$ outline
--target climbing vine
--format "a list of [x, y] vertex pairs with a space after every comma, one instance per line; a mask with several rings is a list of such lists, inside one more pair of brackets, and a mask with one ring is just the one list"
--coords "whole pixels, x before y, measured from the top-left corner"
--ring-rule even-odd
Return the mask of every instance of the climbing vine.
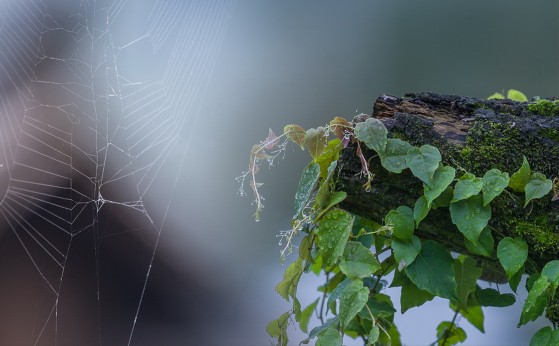
[[[497, 258], [511, 288], [515, 293], [529, 263], [529, 246], [522, 237], [499, 237], [496, 245], [492, 225], [492, 202], [502, 194], [522, 196], [526, 213], [530, 212], [530, 205], [539, 199], [559, 196], [559, 182], [531, 170], [529, 158], [524, 157], [522, 165], [512, 174], [493, 168], [479, 177], [461, 167], [445, 164], [438, 148], [430, 145], [415, 146], [400, 138], [392, 138], [381, 120], [361, 115], [350, 122], [338, 116], [327, 125], [306, 130], [297, 125], [287, 125], [279, 137], [271, 129], [267, 138], [252, 148], [248, 170], [239, 177], [242, 195], [247, 180], [253, 195], [257, 221], [264, 206], [257, 175], [262, 161], [271, 164], [282, 156], [290, 141], [310, 153], [313, 161], [303, 170], [295, 197], [295, 207], [290, 230], [281, 233], [282, 261], [293, 252], [295, 240], [301, 238], [296, 259], [288, 266], [276, 290], [285, 300], [292, 303], [292, 308], [267, 325], [267, 332], [281, 345], [288, 345], [287, 326], [295, 324], [308, 335], [303, 344], [315, 341], [317, 345], [342, 345], [343, 335], [362, 339], [365, 345], [400, 345], [400, 336], [394, 321], [395, 310], [391, 297], [382, 292], [389, 288], [401, 287], [400, 312], [420, 306], [436, 297], [447, 299], [454, 314], [453, 320], [440, 322], [436, 330], [433, 345], [453, 345], [466, 340], [466, 333], [456, 322], [460, 315], [479, 330], [484, 333], [483, 306], [504, 307], [512, 305], [516, 299], [515, 295], [477, 285], [483, 271], [477, 258]], [[393, 175], [408, 171], [423, 184], [423, 192], [413, 205], [402, 205], [388, 212], [380, 224], [338, 208], [348, 195], [336, 185], [339, 158], [342, 150], [350, 150], [359, 157], [364, 180], [363, 191], [369, 191], [376, 180], [364, 151], [372, 150], [382, 168]], [[559, 260], [551, 260], [540, 271], [531, 273], [526, 284], [528, 292], [517, 326], [524, 325], [547, 313], [552, 315], [559, 283]], [[464, 247], [469, 254], [452, 255], [448, 248], [434, 240], [420, 239], [414, 232], [433, 209], [446, 209], [455, 228], [464, 236]], [[298, 280], [306, 273], [322, 274], [326, 281], [318, 289], [318, 297], [309, 305], [302, 308], [297, 295]], [[558, 345], [559, 330], [544, 326], [533, 336], [530, 345]], [[309, 323], [314, 313], [320, 324], [309, 331]], [[389, 285], [387, 278], [394, 277]]]

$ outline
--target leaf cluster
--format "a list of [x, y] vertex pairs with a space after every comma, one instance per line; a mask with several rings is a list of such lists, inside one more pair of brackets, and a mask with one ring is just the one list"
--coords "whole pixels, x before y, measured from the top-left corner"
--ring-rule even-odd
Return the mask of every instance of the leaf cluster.
[[[496, 244], [490, 224], [492, 213], [491, 203], [502, 193], [523, 194], [526, 208], [533, 200], [545, 197], [552, 191], [556, 194], [556, 184], [539, 172], [532, 172], [527, 157], [520, 168], [511, 175], [496, 169], [489, 170], [481, 177], [443, 163], [441, 154], [436, 147], [428, 145], [418, 147], [400, 139], [390, 138], [382, 120], [370, 118], [355, 124], [337, 117], [327, 126], [306, 130], [297, 125], [286, 125], [283, 136], [310, 152], [312, 161], [303, 171], [295, 197], [295, 212], [289, 237], [304, 233], [297, 259], [287, 267], [283, 279], [275, 289], [286, 300], [292, 302], [292, 309], [269, 324], [267, 330], [279, 345], [288, 345], [287, 327], [294, 317], [301, 330], [307, 332], [313, 313], [320, 324], [309, 332], [304, 344], [316, 339], [316, 345], [342, 345], [343, 336], [361, 338], [366, 345], [401, 345], [399, 333], [394, 321], [395, 305], [383, 290], [401, 287], [400, 303], [401, 313], [424, 304], [436, 297], [447, 299], [454, 314], [452, 321], [442, 321], [436, 329], [434, 345], [454, 345], [467, 339], [466, 332], [455, 323], [459, 315], [481, 331], [485, 332], [483, 306], [504, 307], [514, 304], [516, 297], [512, 294], [503, 294], [493, 288], [482, 288], [477, 284], [483, 272], [477, 260], [466, 255], [453, 256], [445, 246], [433, 240], [420, 239], [415, 232], [424, 218], [435, 208], [447, 209], [453, 224], [463, 236], [465, 248], [472, 254], [483, 257], [497, 257], [507, 277], [510, 287], [516, 292], [528, 258], [529, 249], [525, 239], [505, 237]], [[366, 146], [378, 155], [382, 168], [394, 174], [399, 174], [408, 169], [423, 185], [423, 193], [412, 206], [401, 206], [389, 212], [381, 224], [353, 215], [337, 206], [346, 198], [346, 192], [335, 190], [335, 173], [340, 152], [350, 142], [354, 142], [355, 153], [361, 160], [363, 174], [367, 177], [365, 192], [374, 180], [360, 146]], [[551, 261], [538, 273], [531, 275], [527, 283], [528, 294], [519, 321], [521, 326], [543, 315], [559, 286], [559, 261]], [[303, 309], [297, 295], [297, 286], [302, 275], [307, 273], [323, 274], [327, 281], [318, 288], [318, 297]], [[546, 327], [537, 332], [532, 339], [532, 345], [553, 345], [559, 337], [555, 330]], [[394, 275], [390, 286], [386, 281], [387, 275]], [[333, 133], [336, 138], [328, 141], [328, 134]]]

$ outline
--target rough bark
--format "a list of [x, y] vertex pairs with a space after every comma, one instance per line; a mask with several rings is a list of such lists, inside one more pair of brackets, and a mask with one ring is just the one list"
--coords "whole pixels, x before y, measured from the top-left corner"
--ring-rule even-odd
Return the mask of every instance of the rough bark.
[[[559, 175], [559, 117], [534, 114], [527, 109], [528, 104], [509, 100], [482, 100], [457, 96], [428, 93], [407, 95], [403, 98], [383, 95], [376, 100], [372, 116], [381, 119], [389, 131], [389, 136], [404, 139], [414, 145], [430, 144], [440, 148], [444, 163], [457, 168], [457, 178], [466, 170], [481, 178], [488, 169], [497, 168], [512, 175], [521, 166], [524, 155], [528, 160], [533, 172], [540, 172], [552, 179]], [[529, 260], [526, 268], [529, 273], [540, 270], [545, 263], [558, 257], [559, 245], [559, 202], [551, 202], [551, 194], [524, 207], [524, 195], [507, 190], [492, 202], [492, 219], [490, 223], [496, 247], [500, 239], [507, 236], [524, 238], [529, 244]], [[339, 176], [336, 188], [346, 191], [348, 195], [342, 206], [346, 210], [381, 223], [387, 213], [401, 205], [412, 207], [423, 190], [422, 184], [407, 170], [400, 174], [389, 173], [383, 169], [372, 151], [364, 151], [374, 175], [371, 192], [366, 192], [363, 187], [365, 180], [360, 174], [361, 164], [355, 153], [355, 147], [350, 145], [343, 152], [339, 162]], [[452, 223], [447, 207], [431, 210], [426, 219], [421, 222], [416, 232], [422, 239], [434, 239], [458, 253], [468, 253], [464, 246], [464, 238]], [[489, 268], [497, 268], [495, 255], [492, 259], [480, 259], [481, 264]], [[353, 121], [364, 121], [366, 117], [362, 117]]]

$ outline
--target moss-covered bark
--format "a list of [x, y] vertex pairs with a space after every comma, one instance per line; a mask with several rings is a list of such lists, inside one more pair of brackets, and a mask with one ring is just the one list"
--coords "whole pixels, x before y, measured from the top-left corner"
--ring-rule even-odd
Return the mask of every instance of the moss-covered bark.
[[[456, 167], [458, 178], [465, 170], [481, 177], [491, 168], [497, 168], [512, 175], [521, 166], [524, 155], [528, 160], [533, 172], [540, 172], [552, 179], [559, 176], [559, 116], [534, 114], [534, 107], [529, 103], [522, 103], [509, 100], [482, 100], [451, 95], [442, 95], [431, 93], [423, 93], [402, 98], [384, 95], [378, 98], [375, 104], [373, 116], [381, 119], [389, 131], [390, 136], [404, 139], [415, 145], [429, 144], [438, 147], [446, 164]], [[495, 238], [495, 246], [504, 236], [521, 237], [528, 242], [530, 251], [527, 272], [533, 272], [540, 269], [547, 261], [558, 258], [559, 248], [559, 202], [551, 202], [551, 195], [532, 202], [524, 209], [524, 195], [507, 190], [492, 202], [492, 219], [490, 224]], [[365, 151], [365, 156], [369, 159], [374, 178], [371, 192], [364, 192], [365, 178], [358, 175], [361, 167], [353, 146], [345, 149], [340, 158], [338, 188], [347, 192], [348, 196], [342, 207], [356, 214], [381, 222], [388, 211], [402, 205], [413, 207], [415, 200], [422, 194], [422, 184], [407, 171], [402, 174], [392, 174], [382, 169], [373, 151]], [[417, 234], [424, 238], [437, 240], [457, 252], [466, 253], [463, 237], [451, 222], [448, 208], [431, 210], [429, 215], [420, 225]], [[484, 260], [484, 265], [491, 267], [494, 259]]]

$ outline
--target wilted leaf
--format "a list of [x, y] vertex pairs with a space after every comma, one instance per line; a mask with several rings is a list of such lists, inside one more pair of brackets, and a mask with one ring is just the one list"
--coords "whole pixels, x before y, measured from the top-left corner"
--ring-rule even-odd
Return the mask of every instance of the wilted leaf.
[[265, 149], [271, 150], [272, 149], [279, 143], [279, 139], [278, 137], [270, 127], [268, 136], [264, 142], [263, 144]]
[[291, 125], [286, 125], [284, 128], [284, 133], [288, 139], [289, 139], [298, 145], [303, 149], [304, 148], [303, 143], [303, 141], [306, 135], [306, 131], [301, 126], [293, 124], [289, 124]]
[[338, 117], [336, 117], [330, 121], [330, 127], [338, 139], [343, 140], [346, 135], [346, 133], [351, 129], [351, 125], [346, 119], [336, 116]]
[[313, 159], [317, 159], [324, 151], [327, 145], [327, 138], [325, 135], [325, 130], [322, 126], [316, 129], [312, 128], [307, 130], [306, 134], [303, 140], [303, 145], [309, 152]]

